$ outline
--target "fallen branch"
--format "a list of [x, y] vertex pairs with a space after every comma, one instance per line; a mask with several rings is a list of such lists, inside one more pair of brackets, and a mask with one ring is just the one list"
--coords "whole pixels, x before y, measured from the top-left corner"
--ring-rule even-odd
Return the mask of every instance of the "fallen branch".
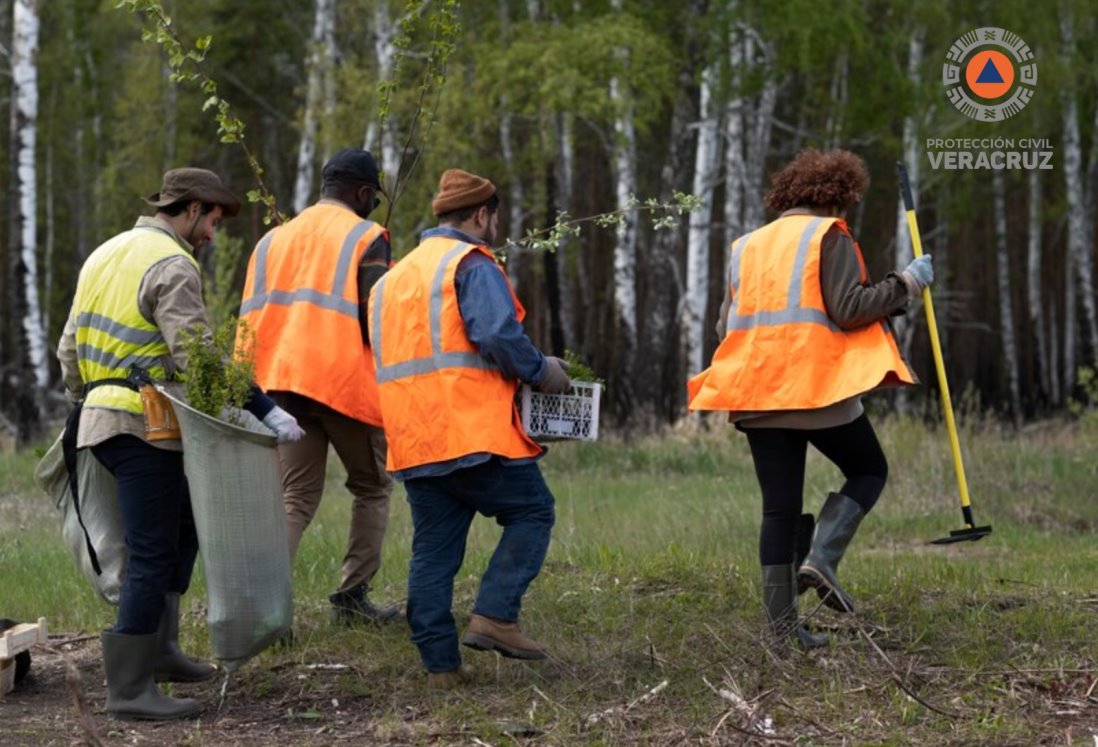
[[56, 649], [51, 649], [56, 653], [61, 656], [65, 667], [65, 681], [72, 695], [74, 705], [76, 709], [78, 722], [84, 734], [85, 742], [91, 747], [105, 747], [98, 731], [97, 726], [85, 699], [82, 686], [82, 679], [78, 669], [68, 656]]
[[608, 717], [619, 714], [624, 715], [637, 706], [648, 702], [653, 699], [668, 686], [669, 680], [665, 679], [653, 688], [623, 707], [617, 706], [598, 712], [588, 715], [584, 720], [585, 725], [592, 725]]

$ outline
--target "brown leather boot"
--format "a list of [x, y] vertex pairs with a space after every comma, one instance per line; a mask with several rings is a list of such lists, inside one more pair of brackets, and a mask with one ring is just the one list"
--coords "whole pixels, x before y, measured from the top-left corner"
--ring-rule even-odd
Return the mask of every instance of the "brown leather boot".
[[469, 625], [462, 640], [462, 644], [477, 650], [498, 652], [505, 657], [528, 660], [546, 659], [547, 655], [545, 648], [524, 635], [516, 622], [503, 622], [474, 613], [470, 617]]
[[454, 689], [466, 685], [473, 679], [474, 671], [472, 667], [468, 665], [461, 665], [459, 668], [444, 672], [432, 673], [428, 673], [427, 678], [427, 686], [430, 688], [444, 690]]

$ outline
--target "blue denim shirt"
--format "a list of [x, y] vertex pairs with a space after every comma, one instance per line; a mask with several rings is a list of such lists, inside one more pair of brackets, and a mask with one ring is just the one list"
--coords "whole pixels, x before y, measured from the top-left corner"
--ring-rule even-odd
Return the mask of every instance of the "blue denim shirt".
[[[480, 252], [471, 252], [462, 259], [455, 274], [455, 286], [459, 309], [467, 335], [482, 356], [498, 367], [505, 376], [535, 385], [544, 377], [546, 365], [545, 356], [530, 340], [519, 321], [508, 283], [494, 261]], [[443, 462], [432, 463], [394, 472], [392, 476], [401, 481], [418, 478], [441, 476], [486, 462], [496, 455], [486, 452], [478, 452]], [[483, 246], [483, 241], [451, 227], [438, 227], [422, 232], [420, 242], [433, 237], [443, 237]], [[504, 465], [528, 464], [539, 457], [501, 460]]]

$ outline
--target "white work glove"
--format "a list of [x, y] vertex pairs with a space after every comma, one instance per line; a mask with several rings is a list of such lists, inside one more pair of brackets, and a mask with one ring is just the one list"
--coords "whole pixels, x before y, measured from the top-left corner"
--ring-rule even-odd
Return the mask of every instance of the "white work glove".
[[932, 258], [930, 254], [924, 254], [910, 263], [901, 273], [909, 291], [909, 295], [914, 297], [920, 294], [922, 290], [933, 283], [934, 277]]
[[564, 367], [564, 362], [559, 358], [546, 355], [546, 363], [542, 378], [535, 386], [536, 391], [552, 394], [561, 394], [570, 391], [571, 383]]
[[279, 445], [297, 441], [304, 437], [305, 432], [298, 424], [295, 418], [283, 409], [276, 405], [271, 410], [261, 421], [264, 425], [276, 433]]

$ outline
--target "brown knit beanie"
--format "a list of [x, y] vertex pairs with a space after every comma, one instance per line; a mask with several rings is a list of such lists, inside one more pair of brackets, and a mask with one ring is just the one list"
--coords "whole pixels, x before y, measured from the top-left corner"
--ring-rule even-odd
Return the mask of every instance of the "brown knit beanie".
[[481, 205], [495, 194], [496, 189], [491, 181], [460, 169], [449, 169], [442, 174], [437, 195], [432, 204], [433, 213], [438, 216], [465, 208]]

